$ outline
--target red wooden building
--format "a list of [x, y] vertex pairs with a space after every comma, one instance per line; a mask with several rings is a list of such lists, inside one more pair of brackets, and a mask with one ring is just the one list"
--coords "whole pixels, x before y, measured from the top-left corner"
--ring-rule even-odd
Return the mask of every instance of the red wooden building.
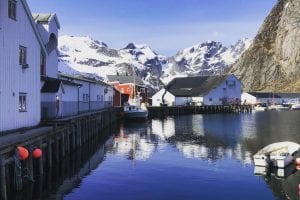
[[[133, 95], [135, 90], [135, 95], [139, 94], [142, 98], [142, 102], [147, 102], [148, 96], [147, 94], [148, 90], [146, 86], [143, 86], [143, 84], [142, 80], [132, 76], [112, 75], [108, 75], [107, 77], [109, 81], [110, 84], [113, 85], [115, 89], [119, 91], [121, 94], [120, 99], [121, 97], [121, 105], [123, 105], [125, 101], [126, 103], [131, 95], [132, 97]], [[116, 97], [116, 101], [118, 101], [118, 97]]]

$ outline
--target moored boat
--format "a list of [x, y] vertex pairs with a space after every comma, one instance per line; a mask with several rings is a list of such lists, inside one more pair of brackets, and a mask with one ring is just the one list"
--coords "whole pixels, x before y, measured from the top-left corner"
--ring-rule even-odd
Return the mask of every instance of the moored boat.
[[129, 103], [124, 105], [124, 118], [127, 119], [147, 119], [148, 115], [148, 111], [146, 107], [137, 105], [130, 105]]
[[267, 110], [277, 110], [275, 111], [289, 110], [289, 107], [281, 105], [278, 104], [278, 105], [273, 104], [275, 105], [271, 105], [267, 107]]
[[267, 107], [260, 105], [256, 105], [255, 107], [254, 105], [254, 110], [257, 111], [266, 111], [267, 109]]
[[266, 167], [270, 165], [275, 166], [273, 167], [283, 168], [290, 164], [294, 159], [294, 154], [300, 149], [300, 145], [296, 143], [287, 141], [288, 142], [281, 142], [275, 143], [268, 145], [256, 153], [253, 158], [254, 158], [254, 164], [257, 166], [264, 166]]
[[293, 110], [300, 110], [300, 103], [296, 103], [292, 105], [291, 108]]

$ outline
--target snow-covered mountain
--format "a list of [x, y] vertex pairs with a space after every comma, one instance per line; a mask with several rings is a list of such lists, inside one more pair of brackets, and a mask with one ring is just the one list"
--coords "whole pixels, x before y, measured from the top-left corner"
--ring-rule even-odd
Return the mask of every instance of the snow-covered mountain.
[[101, 77], [105, 80], [107, 75], [114, 75], [118, 72], [120, 74], [133, 74], [133, 68], [137, 76], [141, 77], [145, 84], [153, 88], [161, 84], [159, 81], [162, 71], [162, 67], [163, 63], [166, 63], [167, 58], [156, 53], [152, 49], [146, 45], [136, 45], [132, 43], [128, 44], [125, 48], [118, 50], [110, 48], [104, 43], [87, 37], [61, 36], [59, 39], [59, 49], [60, 53], [59, 64], [59, 70], [61, 73], [74, 74], [90, 74], [89, 76], [97, 75]]
[[107, 75], [124, 74], [133, 74], [133, 69], [137, 76], [141, 77], [145, 84], [155, 90], [162, 86], [162, 82], [165, 84], [176, 76], [189, 76], [203, 74], [214, 74], [222, 72], [226, 67], [234, 62], [250, 45], [251, 41], [247, 39], [239, 40], [236, 44], [229, 47], [225, 47], [219, 42], [210, 41], [190, 47], [178, 52], [174, 57], [168, 57], [158, 54], [145, 44], [139, 45], [131, 43], [122, 49], [114, 49], [110, 48], [104, 43], [88, 37], [61, 36], [59, 39], [59, 50], [60, 54], [59, 61], [59, 72], [66, 73], [71, 75], [76, 74], [83, 74], [86, 76], [98, 77], [105, 80]]
[[167, 66], [164, 70], [161, 80], [165, 83], [169, 82], [174, 76], [179, 77], [183, 76], [202, 75], [206, 75], [217, 74], [222, 73], [227, 66], [233, 64], [240, 56], [245, 50], [249, 48], [252, 40], [245, 38], [240, 40], [235, 44], [228, 47], [223, 46], [221, 42], [209, 41], [184, 49], [180, 51], [173, 57], [169, 58]]

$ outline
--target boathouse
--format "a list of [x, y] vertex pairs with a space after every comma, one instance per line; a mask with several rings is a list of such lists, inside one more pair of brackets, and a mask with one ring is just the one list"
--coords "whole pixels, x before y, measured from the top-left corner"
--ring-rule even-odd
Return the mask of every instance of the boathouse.
[[76, 84], [79, 84], [80, 86], [78, 90], [78, 100], [77, 98], [79, 113], [81, 113], [88, 112], [98, 110], [109, 107], [112, 107], [113, 103], [113, 87], [110, 85], [102, 81], [93, 79], [87, 77], [81, 76], [71, 76], [63, 74], [60, 74], [60, 78], [67, 81], [70, 81]]
[[290, 104], [299, 103], [300, 101], [300, 93], [282, 93], [264, 92], [246, 92], [242, 93], [242, 102], [244, 102], [246, 104], [251, 104], [253, 105], [258, 104]]
[[10, 130], [26, 127], [30, 127], [38, 125], [40, 121], [41, 111], [40, 104], [41, 98], [40, 87], [40, 67], [42, 63], [41, 59], [41, 55], [46, 55], [47, 52], [43, 42], [32, 16], [29, 8], [25, 0], [5, 0], [7, 1], [1, 0], [0, 3], [0, 73], [0, 132]]
[[47, 119], [60, 118], [75, 115], [79, 113], [78, 98], [78, 90], [81, 85], [70, 81], [64, 80], [58, 78], [58, 57], [59, 53], [57, 48], [58, 44], [58, 32], [60, 28], [60, 25], [56, 14], [50, 13], [38, 13], [32, 15], [35, 22], [40, 35], [46, 48], [46, 54], [41, 54], [41, 63], [40, 67], [41, 83], [41, 119]]
[[223, 75], [221, 76], [201, 76], [191, 77], [175, 78], [164, 88], [159, 91], [153, 95], [152, 100], [152, 105], [155, 106], [165, 105], [170, 106], [199, 105], [222, 105], [239, 104], [241, 100], [241, 83], [239, 79], [234, 75]]
[[142, 102], [147, 102], [148, 96], [148, 90], [146, 86], [145, 86], [143, 82], [140, 78], [136, 76], [125, 75], [121, 75], [117, 74], [119, 75], [107, 75], [107, 77], [109, 84], [113, 85], [117, 90], [121, 92], [121, 104], [123, 105], [124, 102], [127, 102], [130, 95], [133, 95], [133, 91], [135, 91], [137, 95], [138, 92], [142, 98]]

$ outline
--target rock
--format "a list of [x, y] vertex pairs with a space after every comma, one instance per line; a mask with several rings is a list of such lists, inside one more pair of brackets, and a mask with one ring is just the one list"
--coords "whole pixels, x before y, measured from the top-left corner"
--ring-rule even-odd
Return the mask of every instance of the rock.
[[262, 91], [285, 92], [300, 92], [300, 41], [300, 0], [279, 0], [265, 20], [262, 26], [258, 32], [251, 46], [238, 60], [238, 61], [229, 68], [228, 73], [234, 73], [241, 79], [245, 91]]

